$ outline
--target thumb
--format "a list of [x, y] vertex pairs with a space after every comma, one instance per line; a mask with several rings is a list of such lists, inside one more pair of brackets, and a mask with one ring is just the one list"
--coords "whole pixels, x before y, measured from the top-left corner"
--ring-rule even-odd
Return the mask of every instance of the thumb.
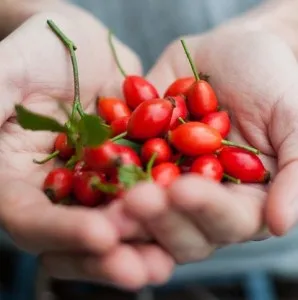
[[298, 187], [297, 183], [298, 173], [298, 103], [294, 100], [297, 96], [298, 88], [292, 89], [286, 93], [289, 94], [283, 99], [289, 99], [279, 101], [276, 106], [271, 119], [272, 124], [269, 125], [269, 134], [273, 146], [276, 150], [278, 161], [278, 172], [269, 189], [268, 199], [265, 212], [268, 225], [272, 233], [279, 236], [287, 233], [290, 229], [294, 227], [298, 220]]

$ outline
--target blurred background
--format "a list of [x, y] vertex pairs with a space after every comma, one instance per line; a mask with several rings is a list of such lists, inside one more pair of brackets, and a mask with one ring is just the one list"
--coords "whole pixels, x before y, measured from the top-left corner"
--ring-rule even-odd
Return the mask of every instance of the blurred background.
[[[261, 242], [252, 242], [222, 249], [218, 251], [209, 259], [201, 263], [179, 266], [170, 282], [164, 286], [158, 287], [149, 287], [138, 293], [130, 293], [100, 286], [85, 285], [78, 283], [54, 281], [44, 276], [43, 272], [39, 268], [36, 258], [16, 249], [8, 237], [0, 229], [0, 300], [82, 300], [101, 299], [180, 300], [294, 300], [298, 300], [298, 227], [287, 236], [282, 238], [274, 238]], [[144, 65], [144, 69], [148, 70], [167, 44], [181, 35], [203, 32], [241, 13], [262, 2], [261, 0], [196, 0], [165, 0], [161, 1], [151, 0], [144, 1], [134, 0], [127, 1], [119, 0], [72, 0], [76, 3], [91, 11], [115, 32], [117, 36], [135, 50], [140, 56]]]
[[1, 232], [0, 249], [0, 300], [93, 300], [97, 299], [142, 300], [252, 300], [298, 300], [298, 251], [297, 247], [298, 241], [298, 228], [286, 237], [280, 238], [274, 238], [260, 242], [251, 242], [222, 249], [218, 251], [207, 261], [177, 267], [176, 271], [170, 282], [163, 286], [149, 287], [138, 293], [131, 293], [107, 287], [71, 282], [56, 281], [46, 277], [44, 273], [39, 268], [36, 258], [23, 252], [18, 251], [10, 240], [5, 234]]

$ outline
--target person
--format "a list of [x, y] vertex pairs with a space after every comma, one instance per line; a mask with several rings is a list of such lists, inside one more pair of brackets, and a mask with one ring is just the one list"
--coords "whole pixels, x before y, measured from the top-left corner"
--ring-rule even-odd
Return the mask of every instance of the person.
[[[273, 181], [267, 189], [257, 185], [223, 186], [192, 176], [183, 176], [174, 183], [167, 192], [152, 183], [141, 183], [127, 193], [124, 199], [105, 209], [97, 210], [52, 205], [41, 191], [40, 185], [48, 171], [53, 167], [52, 162], [41, 166], [32, 163], [32, 159], [43, 158], [51, 149], [54, 137], [52, 133], [24, 131], [16, 124], [14, 105], [20, 103], [35, 111], [60, 117], [55, 100], [61, 99], [68, 103], [72, 100], [73, 93], [71, 65], [64, 47], [46, 25], [46, 19], [53, 19], [77, 45], [82, 101], [85, 108], [92, 112], [95, 95], [121, 95], [121, 83], [123, 79], [115, 64], [107, 42], [107, 28], [88, 12], [75, 5], [58, 0], [23, 1], [14, 0], [0, 2], [0, 25], [2, 40], [0, 44], [0, 125], [0, 223], [20, 248], [38, 255], [51, 276], [66, 279], [86, 280], [108, 283], [128, 289], [137, 289], [149, 284], [162, 284], [168, 280], [176, 263], [182, 264], [205, 259], [217, 248], [254, 239], [261, 239], [269, 235], [285, 235], [295, 226], [298, 216], [296, 177], [298, 173], [298, 133], [297, 118], [298, 110], [297, 93], [298, 71], [297, 64], [298, 48], [296, 35], [298, 0], [270, 0], [250, 11], [199, 35], [185, 36], [185, 40], [195, 60], [197, 67], [203, 72], [210, 74], [211, 82], [219, 96], [221, 103], [233, 113], [233, 128], [231, 138], [236, 141], [250, 144], [260, 149], [266, 166], [273, 173]], [[179, 39], [168, 45], [146, 76], [161, 92], [177, 77], [190, 75], [191, 71], [183, 53]], [[128, 73], [142, 74], [142, 67], [137, 55], [117, 39], [116, 45], [120, 59]], [[152, 32], [153, 37], [158, 33]]]

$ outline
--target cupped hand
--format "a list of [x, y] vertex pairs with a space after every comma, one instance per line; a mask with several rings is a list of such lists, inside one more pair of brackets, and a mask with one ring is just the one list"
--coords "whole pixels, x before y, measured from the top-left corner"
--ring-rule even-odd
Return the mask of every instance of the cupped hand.
[[[1, 88], [0, 93], [1, 104], [0, 115], [0, 217], [1, 223], [20, 248], [40, 255], [50, 275], [57, 277], [80, 280], [105, 281], [127, 288], [137, 288], [149, 283], [158, 283], [168, 276], [173, 264], [171, 258], [162, 250], [156, 246], [134, 246], [119, 243], [119, 233], [116, 226], [101, 211], [52, 205], [41, 191], [41, 185], [47, 173], [53, 166], [52, 162], [42, 165], [33, 164], [33, 159], [41, 159], [51, 152], [55, 135], [47, 132], [33, 132], [24, 130], [16, 123], [14, 105], [20, 103], [33, 111], [63, 120], [57, 101], [58, 100], [70, 105], [73, 99], [73, 75], [69, 53], [62, 43], [46, 24], [47, 19], [52, 19], [75, 44], [78, 62], [82, 105], [88, 111], [93, 111], [97, 95], [110, 96], [120, 96], [122, 77], [116, 66], [107, 42], [107, 30], [94, 19], [83, 11], [71, 6], [66, 6], [59, 12], [35, 15], [9, 36], [1, 42], [0, 49], [1, 70], [0, 75]], [[118, 41], [116, 45], [119, 56], [127, 72], [137, 74], [141, 73], [141, 66], [136, 56]]]
[[[184, 176], [179, 179], [166, 192], [152, 184], [141, 184], [129, 192], [126, 198], [126, 210], [144, 225], [156, 239], [180, 264], [206, 258], [217, 248], [230, 244], [266, 237], [270, 233], [265, 228], [277, 235], [285, 234], [294, 224], [298, 218], [297, 203], [298, 190], [296, 185], [298, 150], [298, 131], [297, 122], [298, 110], [297, 87], [298, 73], [297, 62], [290, 48], [282, 40], [271, 34], [259, 31], [246, 31], [240, 28], [227, 28], [222, 28], [202, 36], [185, 37], [185, 41], [199, 71], [210, 75], [210, 82], [218, 96], [220, 105], [229, 110], [232, 117], [233, 126], [229, 139], [241, 143], [252, 145], [261, 151], [261, 157], [267, 169], [272, 173], [273, 181], [269, 186], [260, 185], [234, 184], [222, 185], [205, 180], [197, 176]], [[147, 77], [159, 88], [161, 93], [165, 91], [168, 85], [177, 78], [191, 75], [191, 69], [181, 45], [179, 40], [167, 48]]]

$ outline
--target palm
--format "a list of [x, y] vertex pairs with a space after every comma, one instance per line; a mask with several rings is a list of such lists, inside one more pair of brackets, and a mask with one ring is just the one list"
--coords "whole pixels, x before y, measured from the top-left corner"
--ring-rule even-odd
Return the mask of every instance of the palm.
[[[32, 18], [4, 41], [0, 47], [0, 58], [4, 66], [7, 60], [10, 64], [6, 71], [0, 74], [1, 87], [0, 98], [4, 100], [0, 114], [0, 199], [0, 216], [1, 224], [22, 248], [42, 255], [43, 261], [52, 276], [74, 279], [105, 280], [130, 288], [138, 287], [150, 282], [164, 281], [172, 267], [172, 261], [164, 251], [153, 245], [146, 248], [137, 248], [133, 246], [120, 244], [118, 229], [108, 216], [97, 210], [89, 210], [82, 207], [69, 207], [52, 205], [40, 190], [40, 185], [48, 170], [53, 167], [52, 162], [42, 165], [34, 164], [31, 160], [43, 158], [52, 151], [55, 135], [47, 132], [33, 132], [24, 130], [16, 123], [14, 105], [21, 103], [31, 110], [46, 115], [54, 117], [62, 121], [65, 117], [59, 108], [57, 99], [71, 105], [74, 95], [72, 68], [69, 55], [66, 49], [46, 24], [47, 19], [51, 18], [75, 44], [79, 48], [76, 52], [79, 68], [81, 103], [88, 112], [94, 110], [95, 99], [99, 96], [121, 96], [121, 84], [123, 79], [116, 66], [107, 42], [107, 30], [89, 15], [76, 8], [67, 6], [63, 11], [70, 14], [68, 19], [58, 14], [40, 14]], [[115, 41], [119, 57], [128, 73], [137, 74], [141, 73], [141, 66], [136, 56], [126, 47]], [[156, 273], [151, 267], [150, 254], [155, 258], [159, 254], [157, 264], [165, 271]], [[127, 277], [127, 268], [134, 264], [134, 271]]]
[[[43, 114], [59, 118], [63, 117], [57, 104], [57, 100], [61, 100], [71, 105], [73, 97], [73, 78], [70, 58], [66, 49], [46, 24], [47, 16], [41, 15], [33, 18], [13, 34], [7, 41], [9, 49], [19, 49], [13, 53], [17, 56], [13, 59], [18, 60], [17, 78], [12, 79], [19, 84], [14, 88], [19, 88], [21, 92], [17, 98], [5, 100], [15, 102], [19, 102], [33, 110]], [[74, 24], [59, 16], [53, 17], [55, 22], [75, 43], [78, 48], [77, 53], [79, 68], [81, 95], [81, 100], [84, 107], [90, 110], [94, 109], [95, 100], [97, 96], [109, 93], [114, 96], [120, 93], [121, 76], [115, 65], [110, 53], [107, 42], [107, 33], [90, 16], [86, 16], [80, 12], [78, 16], [80, 22]], [[1, 138], [1, 159], [5, 173], [10, 169], [12, 177], [20, 174], [25, 178], [39, 180], [42, 173], [52, 167], [50, 163], [43, 166], [39, 166], [32, 163], [32, 158], [42, 158], [52, 150], [54, 135], [47, 132], [35, 132], [25, 131], [17, 125], [14, 118], [10, 117], [3, 125], [0, 132]], [[119, 48], [119, 55], [124, 58], [132, 71], [139, 72], [139, 65], [133, 54], [123, 47]], [[13, 115], [13, 106], [11, 105], [5, 115]]]
[[[210, 215], [204, 217], [204, 212], [196, 217], [208, 222], [216, 222], [218, 213], [229, 216], [230, 220], [229, 227], [232, 231], [224, 231], [219, 223], [211, 226], [215, 228], [220, 243], [221, 238], [226, 242], [250, 239], [257, 234], [263, 220], [263, 208], [267, 209], [267, 219], [271, 230], [278, 234], [285, 231], [289, 222], [287, 215], [289, 200], [283, 203], [280, 201], [288, 190], [279, 183], [285, 183], [285, 178], [294, 174], [282, 173], [282, 167], [294, 158], [294, 146], [290, 145], [292, 152], [285, 150], [281, 153], [282, 143], [289, 140], [289, 134], [296, 130], [296, 125], [295, 113], [297, 105], [290, 96], [295, 94], [291, 88], [297, 80], [298, 75], [296, 61], [290, 49], [281, 41], [275, 37], [265, 33], [247, 33], [229, 29], [185, 40], [199, 70], [210, 75], [211, 84], [216, 90], [221, 106], [229, 110], [232, 117], [232, 129], [229, 139], [236, 142], [249, 144], [260, 149], [265, 166], [272, 172], [273, 177], [279, 174], [273, 182], [271, 190], [261, 185], [227, 185], [227, 191], [209, 187], [211, 191], [204, 193], [197, 192], [198, 201], [197, 208], [190, 206], [197, 210], [202, 204], [198, 198], [214, 199], [225, 192], [227, 200], [225, 209], [220, 205], [215, 209], [216, 204], [206, 203], [210, 211]], [[148, 76], [163, 91], [176, 78], [191, 75], [191, 70], [180, 42], [174, 42], [162, 56], [155, 67], [151, 71]], [[185, 210], [183, 201], [178, 199], [173, 202]], [[236, 233], [231, 229], [236, 227], [244, 229]]]

